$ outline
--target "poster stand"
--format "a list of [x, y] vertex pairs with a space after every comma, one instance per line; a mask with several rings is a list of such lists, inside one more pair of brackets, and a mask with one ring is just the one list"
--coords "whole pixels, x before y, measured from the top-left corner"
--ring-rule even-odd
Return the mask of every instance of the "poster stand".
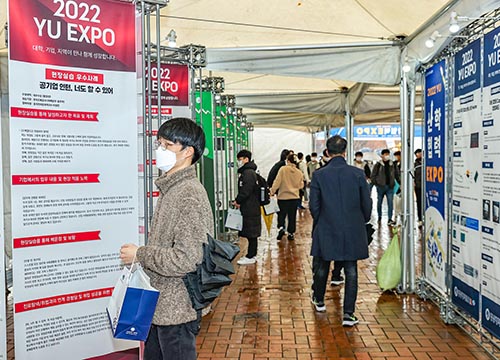
[[[495, 142], [498, 124], [495, 104], [499, 102], [496, 90], [500, 85], [497, 58], [498, 52], [496, 40], [500, 37], [500, 28], [494, 27], [500, 16], [500, 8], [484, 15], [477, 21], [471, 24], [439, 54], [420, 71], [424, 79], [437, 65], [445, 63], [442, 74], [446, 94], [443, 107], [445, 111], [446, 160], [444, 165], [447, 170], [444, 180], [446, 187], [446, 223], [444, 228], [447, 232], [445, 248], [445, 282], [437, 285], [429, 265], [433, 260], [430, 254], [426, 252], [427, 242], [423, 242], [422, 275], [418, 280], [417, 294], [423, 299], [433, 301], [440, 309], [441, 317], [445, 323], [459, 326], [490, 354], [497, 357], [500, 352], [499, 310], [500, 288], [495, 279], [498, 275], [498, 237], [499, 209], [493, 215], [493, 204], [500, 208], [496, 185], [496, 166], [500, 160], [492, 149], [498, 146]], [[425, 90], [423, 95], [428, 110], [429, 100], [424, 93], [433, 94], [432, 84], [423, 83]], [[429, 193], [433, 189], [427, 177], [425, 193]], [[429, 173], [428, 158], [426, 158], [424, 175]], [[429, 232], [429, 224], [426, 219], [425, 233]], [[426, 120], [430, 119], [426, 112]]]

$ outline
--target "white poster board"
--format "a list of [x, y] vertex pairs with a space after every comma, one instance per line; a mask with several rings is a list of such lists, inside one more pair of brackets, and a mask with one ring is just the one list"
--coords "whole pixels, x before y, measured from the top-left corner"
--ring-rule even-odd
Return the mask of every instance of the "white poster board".
[[11, 0], [9, 4], [9, 64], [12, 219], [13, 254], [15, 350], [17, 359], [42, 359], [87, 358], [137, 346], [135, 342], [115, 341], [112, 337], [105, 309], [120, 272], [119, 248], [124, 242], [137, 243], [138, 236], [137, 141], [137, 119], [135, 57], [135, 9], [132, 3], [109, 0]]
[[[6, 305], [5, 270], [5, 246], [4, 229], [3, 210], [0, 219], [0, 360], [6, 360], [7, 345], [6, 342]], [[2, 204], [2, 210], [3, 208], [3, 185], [0, 189], [0, 204]], [[0, 179], [3, 179], [2, 170], [3, 169], [1, 156], [0, 158]], [[2, 137], [0, 136], [0, 150], [2, 147]], [[0, 110], [1, 108], [1, 96], [0, 98]], [[2, 129], [0, 124], [0, 134]]]

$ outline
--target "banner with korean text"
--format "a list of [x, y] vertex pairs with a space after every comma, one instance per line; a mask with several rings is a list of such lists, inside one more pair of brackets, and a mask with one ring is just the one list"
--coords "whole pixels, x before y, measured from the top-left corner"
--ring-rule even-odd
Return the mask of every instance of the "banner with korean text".
[[452, 273], [451, 296], [453, 303], [464, 310], [476, 319], [479, 319], [479, 299], [481, 276], [480, 262], [481, 256], [481, 209], [483, 208], [482, 193], [483, 182], [481, 164], [483, 149], [481, 117], [481, 39], [478, 39], [457, 53], [454, 57], [453, 135], [453, 153], [452, 218], [453, 222], [452, 231]]
[[500, 334], [500, 240], [500, 150], [500, 27], [484, 36], [483, 107], [482, 125], [483, 145], [482, 170], [483, 174], [482, 201], [482, 224], [481, 229], [482, 239], [481, 260], [482, 280], [481, 285], [482, 325], [498, 338]]
[[439, 290], [444, 294], [446, 290], [446, 263], [448, 258], [447, 247], [447, 226], [446, 222], [447, 214], [446, 164], [446, 140], [445, 83], [446, 63], [444, 59], [427, 70], [425, 78], [425, 127], [424, 131], [425, 137], [424, 152], [426, 168], [425, 183], [425, 242], [423, 247], [425, 252], [425, 270], [428, 280]]
[[71, 358], [80, 359], [93, 357], [137, 346], [134, 342], [115, 341], [112, 337], [105, 308], [120, 273], [119, 247], [124, 243], [138, 243], [137, 126], [135, 27], [135, 6], [130, 2], [111, 0], [10, 0], [9, 5], [9, 70], [11, 170], [15, 348], [16, 358], [41, 360]]

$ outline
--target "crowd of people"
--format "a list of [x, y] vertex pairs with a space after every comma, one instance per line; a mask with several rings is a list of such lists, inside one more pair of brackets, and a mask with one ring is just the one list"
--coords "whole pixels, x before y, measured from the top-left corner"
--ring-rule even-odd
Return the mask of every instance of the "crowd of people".
[[[267, 183], [271, 196], [276, 196], [279, 207], [278, 220], [278, 240], [282, 242], [285, 234], [288, 242], [295, 239], [297, 211], [301, 211], [307, 201], [313, 220], [311, 256], [313, 267], [312, 303], [318, 313], [326, 311], [324, 299], [331, 261], [335, 261], [330, 285], [345, 284], [342, 325], [353, 326], [358, 323], [355, 310], [358, 287], [357, 261], [368, 257], [368, 237], [365, 224], [370, 220], [372, 208], [371, 191], [374, 185], [377, 189], [378, 199], [377, 206], [379, 221], [382, 217], [381, 206], [384, 197], [388, 198], [388, 225], [392, 225], [392, 201], [400, 177], [399, 160], [391, 161], [389, 150], [383, 149], [381, 160], [372, 167], [364, 161], [362, 152], [356, 153], [353, 166], [346, 162], [347, 141], [338, 135], [328, 139], [325, 150], [319, 160], [316, 152], [306, 156], [291, 150], [283, 150], [278, 161], [269, 172]], [[152, 286], [160, 291], [152, 326], [145, 344], [144, 359], [196, 359], [196, 336], [199, 330], [203, 311], [195, 311], [183, 279], [186, 274], [195, 271], [203, 258], [203, 245], [214, 232], [212, 211], [206, 191], [196, 175], [196, 163], [202, 155], [205, 147], [205, 138], [202, 128], [189, 119], [175, 118], [165, 123], [159, 128], [156, 150], [156, 165], [162, 172], [155, 182], [160, 192], [149, 234], [149, 242], [143, 246], [124, 244], [119, 251], [123, 264], [139, 263], [150, 277]], [[251, 265], [256, 263], [258, 239], [261, 234], [261, 187], [257, 173], [258, 169], [248, 149], [238, 152], [238, 193], [233, 203], [241, 211], [243, 225], [239, 235], [248, 240], [247, 254], [238, 260], [238, 265]], [[421, 195], [421, 150], [417, 150], [415, 165], [415, 193]], [[421, 203], [417, 203], [419, 216], [421, 222]], [[340, 275], [343, 268], [345, 279]]]

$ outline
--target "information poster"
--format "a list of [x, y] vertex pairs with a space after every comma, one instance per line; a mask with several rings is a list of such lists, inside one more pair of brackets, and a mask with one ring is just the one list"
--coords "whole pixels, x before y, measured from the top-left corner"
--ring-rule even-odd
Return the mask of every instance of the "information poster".
[[455, 55], [453, 114], [453, 182], [452, 197], [453, 205], [452, 250], [453, 254], [452, 267], [452, 283], [451, 294], [453, 302], [476, 319], [479, 319], [479, 300], [481, 267], [481, 235], [480, 220], [488, 210], [482, 200], [482, 190], [483, 184], [481, 164], [480, 160], [483, 155], [483, 142], [481, 118], [481, 56], [480, 52], [481, 42], [477, 40], [463, 49]]
[[105, 308], [120, 272], [119, 248], [124, 243], [136, 243], [138, 238], [137, 137], [137, 116], [135, 58], [135, 8], [133, 3], [109, 0], [10, 0], [9, 5], [9, 64], [12, 219], [13, 254], [15, 354], [17, 359], [83, 359], [137, 346], [134, 342], [116, 341], [112, 337]]
[[425, 84], [425, 147], [424, 152], [426, 164], [425, 191], [425, 262], [427, 278], [436, 288], [445, 293], [447, 288], [445, 282], [446, 276], [445, 267], [447, 260], [447, 231], [446, 218], [447, 190], [445, 185], [446, 175], [446, 150], [445, 81], [446, 64], [444, 60], [427, 69]]
[[489, 33], [484, 37], [483, 108], [482, 126], [483, 140], [483, 156], [482, 161], [483, 181], [482, 204], [483, 208], [482, 221], [482, 248], [481, 252], [482, 280], [481, 292], [482, 296], [482, 325], [496, 336], [500, 338], [500, 240], [499, 236], [500, 232], [500, 28]]
[[[6, 331], [6, 303], [5, 272], [5, 246], [3, 212], [2, 210], [0, 220], [0, 360], [7, 360], [6, 354], [7, 350], [6, 338], [7, 340]], [[3, 209], [3, 185], [0, 189], [0, 204], [2, 204], [2, 209]], [[2, 170], [3, 169], [1, 156], [0, 158], [0, 178], [3, 179]], [[1, 135], [2, 131], [0, 122], [0, 149], [2, 148]], [[0, 110], [1, 108], [1, 97], [0, 100]]]

